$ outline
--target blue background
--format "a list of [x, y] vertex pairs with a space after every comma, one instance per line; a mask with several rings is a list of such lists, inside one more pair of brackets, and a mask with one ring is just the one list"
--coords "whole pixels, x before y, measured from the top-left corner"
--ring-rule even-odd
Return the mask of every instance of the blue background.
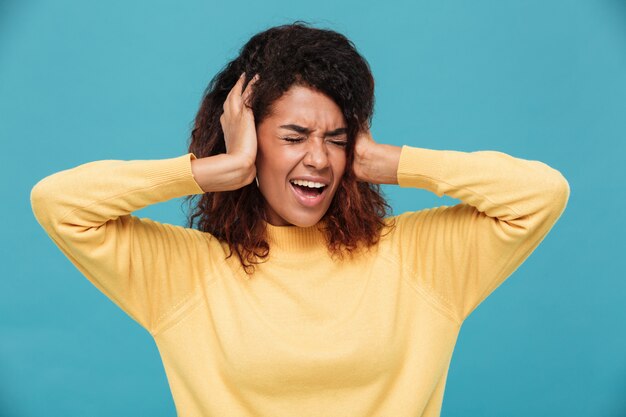
[[[442, 416], [626, 416], [626, 277], [624, 273], [626, 180], [626, 1], [543, 1], [392, 1], [385, 5], [355, 1], [319, 0], [295, 5], [288, 1], [229, 2], [6, 0], [0, 3], [0, 112], [2, 219], [0, 302], [0, 416], [175, 416], [175, 410], [158, 352], [150, 335], [92, 286], [60, 252], [35, 221], [29, 203], [29, 191], [38, 180], [54, 172], [98, 159], [145, 159], [173, 157], [185, 153], [190, 127], [206, 84], [252, 35], [269, 27], [299, 19], [342, 32], [352, 40], [371, 65], [376, 81], [376, 111], [372, 131], [377, 142], [464, 151], [497, 150], [522, 158], [540, 160], [562, 172], [571, 185], [568, 208], [549, 235], [525, 263], [472, 314], [463, 327], [453, 357], [442, 410]], [[385, 187], [395, 213], [459, 201], [424, 191]], [[182, 199], [142, 209], [137, 215], [175, 224], [184, 224]]]

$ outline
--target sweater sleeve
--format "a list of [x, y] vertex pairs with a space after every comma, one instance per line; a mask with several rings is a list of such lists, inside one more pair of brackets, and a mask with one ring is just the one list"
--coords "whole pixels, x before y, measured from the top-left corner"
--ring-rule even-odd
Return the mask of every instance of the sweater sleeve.
[[427, 189], [439, 196], [447, 195], [460, 200], [459, 205], [443, 206], [397, 215], [395, 237], [401, 263], [409, 270], [416, 285], [422, 288], [460, 323], [490, 294], [523, 263], [544, 238], [562, 214], [568, 202], [570, 191], [569, 184], [560, 172], [539, 161], [516, 158], [498, 151], [484, 151], [468, 152], [429, 149], [403, 146], [397, 173], [399, 186]]
[[156, 222], [146, 218], [137, 218], [130, 213], [152, 204], [187, 195], [204, 193], [192, 175], [191, 160], [196, 158], [193, 153], [174, 158], [155, 160], [134, 160], [130, 161], [110, 160], [95, 161], [53, 174], [39, 181], [30, 192], [31, 204], [34, 215], [47, 234], [67, 257], [96, 287], [136, 321], [150, 332], [179, 304], [188, 298], [201, 281], [205, 264], [208, 260], [207, 248], [211, 235], [192, 229]]

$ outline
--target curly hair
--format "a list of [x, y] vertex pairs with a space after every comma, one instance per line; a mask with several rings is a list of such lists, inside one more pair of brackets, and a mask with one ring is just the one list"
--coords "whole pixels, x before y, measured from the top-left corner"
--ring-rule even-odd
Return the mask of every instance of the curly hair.
[[[272, 111], [271, 105], [294, 85], [303, 85], [317, 90], [332, 98], [342, 111], [347, 124], [348, 143], [346, 149], [347, 166], [339, 187], [323, 219], [325, 223], [324, 231], [329, 252], [342, 258], [345, 252], [350, 254], [361, 246], [369, 247], [377, 243], [386, 224], [384, 220], [391, 208], [382, 195], [379, 185], [358, 181], [352, 169], [356, 136], [361, 129], [370, 127], [374, 108], [374, 80], [368, 63], [357, 51], [353, 43], [343, 35], [331, 30], [310, 27], [309, 23], [299, 20], [293, 23], [270, 28], [253, 36], [241, 49], [238, 57], [227, 64], [211, 81], [205, 91], [200, 108], [196, 116], [188, 150], [199, 158], [225, 153], [226, 149], [220, 118], [226, 97], [243, 71], [246, 75], [246, 84], [257, 72], [260, 76], [249, 99], [257, 127]], [[262, 219], [266, 219], [263, 197], [254, 182], [237, 190], [224, 192], [209, 192], [201, 195], [193, 212], [188, 215], [188, 226], [209, 233], [228, 244], [230, 252], [227, 258], [236, 253], [247, 275], [254, 273], [254, 266], [269, 256], [270, 249]], [[188, 203], [192, 203], [198, 195], [187, 196]]]

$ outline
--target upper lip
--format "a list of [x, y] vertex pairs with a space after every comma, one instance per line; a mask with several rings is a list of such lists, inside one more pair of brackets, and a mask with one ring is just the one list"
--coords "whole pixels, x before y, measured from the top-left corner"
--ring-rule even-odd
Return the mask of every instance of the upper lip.
[[330, 180], [325, 179], [321, 177], [305, 176], [297, 176], [299, 177], [294, 177], [289, 180], [289, 181], [296, 180], [302, 180], [314, 182], [321, 183], [327, 186], [328, 185], [330, 184]]

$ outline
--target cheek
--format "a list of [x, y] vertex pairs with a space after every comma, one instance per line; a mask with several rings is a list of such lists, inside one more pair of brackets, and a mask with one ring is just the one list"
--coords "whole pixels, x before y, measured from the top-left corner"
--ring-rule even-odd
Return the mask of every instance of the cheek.
[[345, 152], [342, 152], [335, 155], [334, 154], [333, 161], [333, 165], [335, 170], [339, 177], [341, 177], [345, 171], [347, 164], [347, 156]]
[[257, 175], [265, 180], [266, 186], [275, 187], [271, 184], [277, 184], [283, 180], [288, 176], [290, 172], [296, 164], [298, 160], [298, 155], [293, 152], [289, 152], [288, 149], [273, 148], [265, 150], [257, 154], [257, 159], [256, 163]]

